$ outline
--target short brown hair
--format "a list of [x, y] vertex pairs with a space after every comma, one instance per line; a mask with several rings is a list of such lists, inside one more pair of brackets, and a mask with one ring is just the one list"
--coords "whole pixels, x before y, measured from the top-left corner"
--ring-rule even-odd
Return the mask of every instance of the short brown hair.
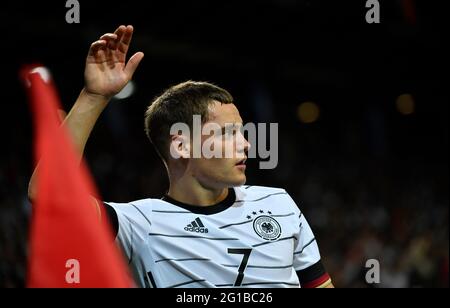
[[193, 122], [193, 115], [200, 115], [203, 123], [208, 122], [208, 106], [215, 101], [225, 104], [233, 103], [233, 98], [229, 92], [217, 86], [207, 82], [201, 82], [188, 81], [169, 88], [152, 102], [145, 113], [145, 132], [158, 153], [163, 160], [167, 162], [169, 151], [170, 129], [174, 123], [186, 123], [192, 130]]

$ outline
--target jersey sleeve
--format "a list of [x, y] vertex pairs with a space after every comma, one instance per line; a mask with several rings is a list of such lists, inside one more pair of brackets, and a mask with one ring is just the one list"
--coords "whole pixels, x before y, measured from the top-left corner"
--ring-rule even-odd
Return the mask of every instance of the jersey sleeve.
[[107, 215], [113, 231], [116, 237], [116, 241], [119, 246], [129, 261], [131, 262], [138, 239], [145, 238], [150, 229], [151, 225], [149, 212], [132, 203], [117, 203], [105, 202], [104, 204]]
[[293, 265], [299, 279], [302, 288], [311, 288], [324, 287], [330, 284], [331, 280], [322, 263], [318, 245], [314, 234], [303, 213], [297, 208], [298, 221], [298, 231], [296, 245], [293, 258]]

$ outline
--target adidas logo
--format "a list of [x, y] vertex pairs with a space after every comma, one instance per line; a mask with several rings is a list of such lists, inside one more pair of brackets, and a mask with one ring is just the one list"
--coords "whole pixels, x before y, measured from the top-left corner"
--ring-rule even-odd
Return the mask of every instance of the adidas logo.
[[190, 232], [203, 233], [208, 233], [208, 229], [205, 227], [200, 219], [201, 218], [197, 218], [189, 224], [183, 229]]

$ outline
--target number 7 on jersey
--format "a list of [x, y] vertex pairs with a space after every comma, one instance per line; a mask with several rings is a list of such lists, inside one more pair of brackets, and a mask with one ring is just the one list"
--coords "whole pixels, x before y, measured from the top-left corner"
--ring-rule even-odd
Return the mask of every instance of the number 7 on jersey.
[[235, 288], [237, 286], [241, 286], [244, 276], [244, 272], [247, 266], [247, 265], [252, 249], [235, 249], [229, 248], [228, 250], [228, 254], [242, 254], [243, 258], [241, 263], [238, 269], [238, 275], [236, 280], [234, 284]]

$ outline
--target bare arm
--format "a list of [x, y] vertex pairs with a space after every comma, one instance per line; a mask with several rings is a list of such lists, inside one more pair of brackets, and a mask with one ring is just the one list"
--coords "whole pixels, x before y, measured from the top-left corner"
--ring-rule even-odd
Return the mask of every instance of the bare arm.
[[[74, 144], [79, 155], [79, 161], [81, 161], [87, 141], [101, 113], [106, 107], [113, 96], [122, 90], [131, 79], [144, 55], [142, 52], [135, 53], [127, 63], [126, 57], [133, 33], [133, 26], [121, 26], [113, 33], [105, 34], [97, 41], [91, 45], [86, 61], [85, 74], [85, 86], [79, 96], [66, 118], [63, 124], [68, 130]], [[36, 179], [39, 167], [36, 167], [29, 183], [28, 192], [29, 199], [33, 200], [36, 194]]]

